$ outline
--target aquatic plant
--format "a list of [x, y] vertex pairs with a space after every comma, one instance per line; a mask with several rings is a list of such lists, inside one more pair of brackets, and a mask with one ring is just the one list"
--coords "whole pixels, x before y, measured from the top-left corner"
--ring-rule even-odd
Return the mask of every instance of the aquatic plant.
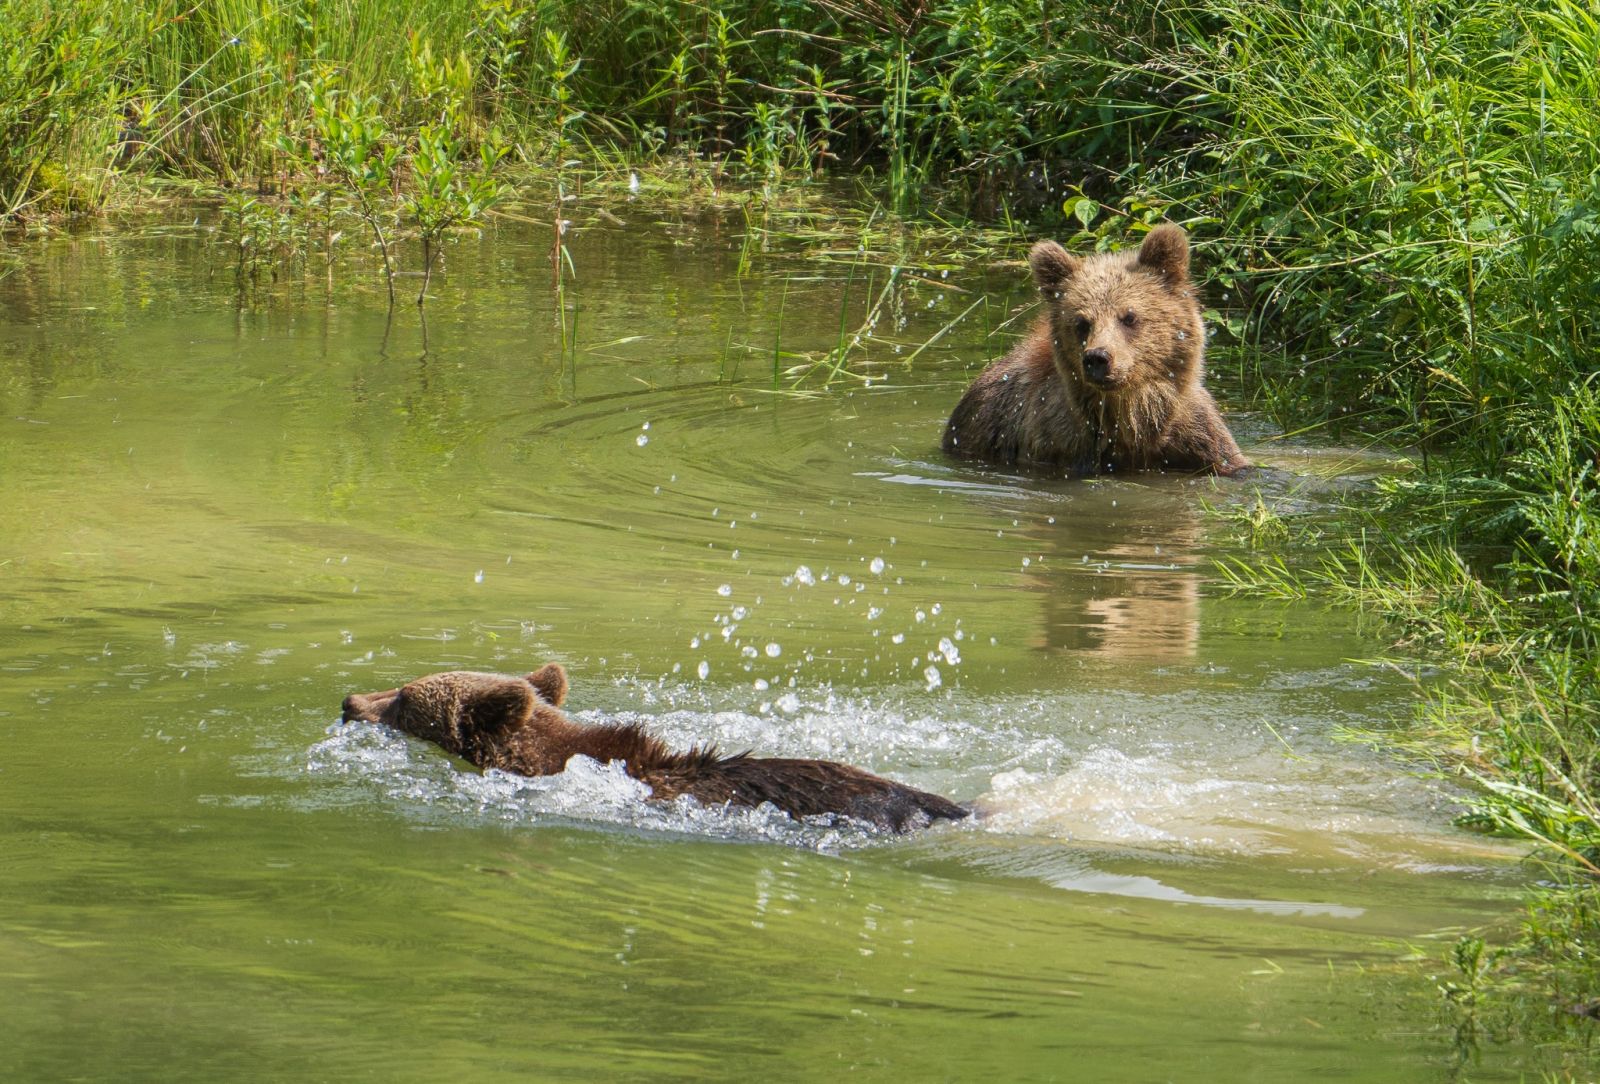
[[264, 272], [275, 278], [277, 269], [301, 256], [304, 252], [302, 220], [283, 209], [242, 192], [234, 192], [228, 196], [221, 210], [219, 232], [233, 249], [235, 255], [234, 280], [241, 290], [248, 284], [258, 284]]
[[331, 75], [324, 73], [308, 84], [308, 98], [320, 154], [327, 170], [340, 184], [339, 191], [370, 231], [380, 253], [390, 305], [394, 303], [395, 268], [391, 236], [395, 226], [389, 188], [402, 149], [387, 128], [373, 98], [352, 95], [340, 89]]
[[479, 140], [476, 161], [465, 154], [468, 100], [473, 84], [473, 67], [464, 53], [453, 59], [436, 59], [428, 43], [413, 38], [411, 69], [414, 83], [421, 89], [423, 98], [434, 104], [434, 115], [418, 127], [409, 163], [413, 182], [405, 203], [420, 237], [422, 252], [422, 280], [415, 303], [424, 306], [441, 240], [452, 229], [475, 224], [505, 195], [505, 187], [493, 171], [508, 149], [495, 130]]
[[505, 188], [494, 175], [494, 168], [507, 149], [496, 137], [481, 142], [476, 163], [464, 162], [459, 135], [445, 122], [421, 126], [417, 135], [417, 143], [411, 162], [416, 185], [406, 204], [418, 228], [422, 247], [422, 281], [417, 298], [418, 307], [424, 305], [441, 239], [448, 230], [480, 222], [486, 211], [502, 198]]

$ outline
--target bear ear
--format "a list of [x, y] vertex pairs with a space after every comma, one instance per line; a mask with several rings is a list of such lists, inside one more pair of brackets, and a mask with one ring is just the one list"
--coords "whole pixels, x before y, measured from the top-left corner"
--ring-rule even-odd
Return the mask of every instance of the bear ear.
[[1187, 278], [1189, 267], [1189, 246], [1186, 234], [1182, 228], [1169, 222], [1157, 226], [1147, 234], [1139, 250], [1137, 263], [1160, 273], [1171, 282], [1178, 282]]
[[1056, 242], [1047, 240], [1036, 243], [1030, 251], [1029, 262], [1038, 290], [1047, 296], [1059, 290], [1064, 283], [1075, 274], [1078, 268], [1078, 261], [1070, 255]]
[[569, 685], [567, 675], [563, 667], [558, 663], [551, 662], [526, 676], [526, 680], [546, 703], [552, 706], [560, 706], [565, 700]]
[[534, 690], [527, 682], [514, 678], [504, 678], [471, 690], [462, 706], [461, 718], [462, 738], [471, 733], [493, 735], [522, 726], [532, 715], [536, 701]]

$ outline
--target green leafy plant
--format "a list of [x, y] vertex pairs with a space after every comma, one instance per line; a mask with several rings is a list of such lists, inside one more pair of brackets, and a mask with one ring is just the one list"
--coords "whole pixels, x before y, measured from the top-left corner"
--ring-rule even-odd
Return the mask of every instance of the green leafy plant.
[[422, 249], [422, 281], [416, 304], [424, 305], [441, 240], [448, 230], [479, 223], [488, 209], [503, 197], [504, 186], [493, 174], [507, 148], [495, 135], [481, 143], [476, 161], [464, 159], [458, 135], [452, 132], [448, 123], [422, 125], [411, 161], [414, 187], [406, 203], [420, 234]]
[[377, 109], [375, 100], [341, 92], [330, 73], [321, 73], [307, 85], [307, 95], [315, 133], [327, 173], [340, 183], [339, 192], [370, 231], [379, 250], [391, 308], [395, 300], [394, 285], [396, 271], [392, 251], [392, 234], [395, 226], [391, 187], [401, 150]]
[[219, 231], [235, 253], [235, 282], [242, 288], [247, 284], [257, 284], [265, 272], [275, 278], [278, 268], [303, 254], [303, 228], [294, 215], [282, 208], [242, 192], [234, 192], [229, 195], [222, 208]]

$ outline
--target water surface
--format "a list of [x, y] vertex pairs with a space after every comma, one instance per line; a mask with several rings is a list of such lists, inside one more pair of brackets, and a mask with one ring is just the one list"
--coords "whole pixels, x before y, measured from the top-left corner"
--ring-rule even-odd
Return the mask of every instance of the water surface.
[[[943, 417], [1027, 301], [1019, 271], [954, 271], [917, 256], [854, 373], [802, 396], [772, 389], [772, 367], [823, 354], [864, 317], [871, 271], [778, 251], [744, 262], [738, 227], [638, 212], [626, 225], [574, 232], [575, 283], [558, 318], [542, 233], [507, 229], [453, 247], [423, 328], [409, 306], [387, 329], [379, 290], [310, 281], [238, 298], [226, 263], [191, 219], [24, 243], [0, 289], [0, 735], [0, 1076], [21, 1079], [826, 1078], [847, 1070], [885, 1079], [1459, 1079], [1429, 973], [1404, 958], [1508, 912], [1520, 877], [1512, 852], [1449, 826], [1459, 794], [1337, 734], [1390, 724], [1412, 710], [1412, 677], [1356, 663], [1381, 651], [1347, 613], [1227, 599], [1209, 563], [1231, 545], [1205, 507], [1254, 497], [1242, 486], [1149, 475], [1090, 482], [1025, 478], [950, 462], [935, 450]], [[672, 742], [847, 760], [974, 805], [976, 819], [900, 840], [768, 814], [648, 803], [619, 768], [584, 762], [545, 780], [478, 774], [420, 742], [336, 719], [340, 698], [443, 668], [529, 670], [551, 658], [568, 666], [581, 718], [642, 720]], [[1268, 500], [1311, 502], [1383, 465], [1343, 450], [1285, 446], [1241, 414], [1240, 443], [1269, 463]], [[1512, 1079], [1520, 1052], [1493, 1049], [1471, 1079]], [[986, 302], [908, 367], [902, 359], [979, 297]]]

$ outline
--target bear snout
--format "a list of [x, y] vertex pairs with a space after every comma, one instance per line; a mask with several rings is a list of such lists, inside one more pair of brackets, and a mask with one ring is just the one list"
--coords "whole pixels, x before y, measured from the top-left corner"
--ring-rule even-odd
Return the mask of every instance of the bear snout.
[[352, 693], [342, 701], [341, 722], [380, 722], [383, 710], [394, 700], [398, 690], [390, 690], [382, 692], [369, 694]]
[[1083, 366], [1086, 377], [1092, 382], [1103, 387], [1112, 383], [1111, 374], [1111, 358], [1109, 352], [1103, 349], [1091, 349], [1084, 352], [1083, 357]]

